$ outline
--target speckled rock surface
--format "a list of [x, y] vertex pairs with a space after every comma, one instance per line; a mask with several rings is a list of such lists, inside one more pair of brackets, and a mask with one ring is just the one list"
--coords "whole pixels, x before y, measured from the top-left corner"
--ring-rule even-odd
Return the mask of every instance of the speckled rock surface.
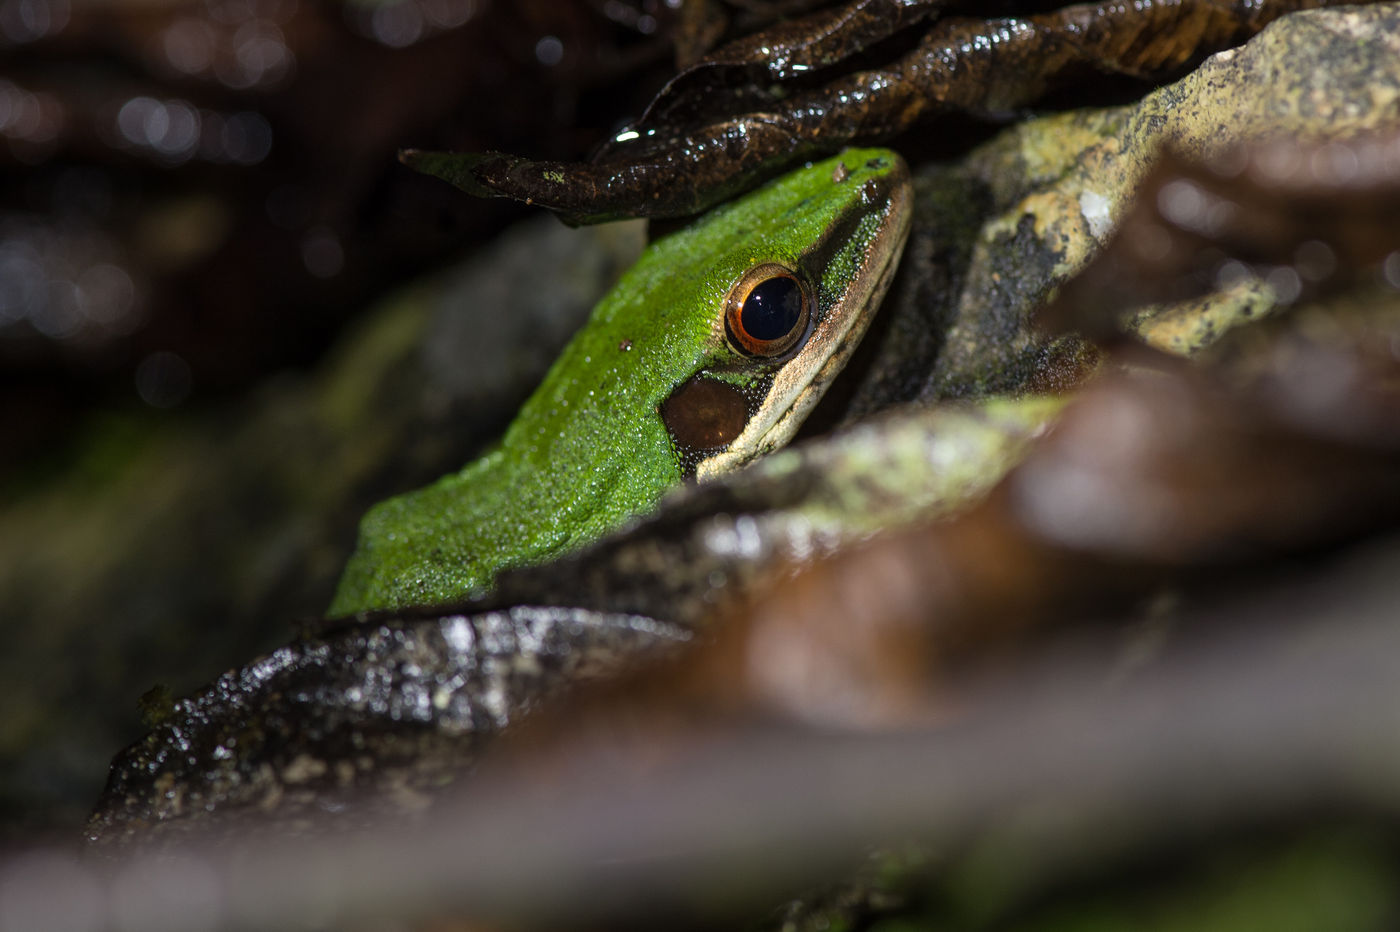
[[257, 826], [282, 834], [305, 833], [332, 814], [339, 829], [374, 818], [401, 818], [425, 811], [437, 791], [470, 775], [476, 746], [527, 712], [559, 685], [597, 677], [687, 640], [682, 629], [645, 618], [518, 606], [507, 611], [342, 625], [301, 639], [222, 676], [208, 688], [157, 713], [152, 732], [118, 756], [87, 834], [103, 848], [133, 840], [168, 841], [240, 818], [240, 833]]

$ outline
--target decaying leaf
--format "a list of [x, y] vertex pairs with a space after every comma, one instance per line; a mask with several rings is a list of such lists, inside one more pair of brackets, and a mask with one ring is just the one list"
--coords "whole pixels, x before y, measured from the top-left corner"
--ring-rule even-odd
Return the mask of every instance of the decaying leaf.
[[1287, 0], [1224, 4], [1210, 0], [1077, 5], [1027, 16], [992, 19], [947, 18], [934, 21], [913, 49], [885, 62], [810, 87], [810, 74], [825, 75], [839, 58], [850, 58], [904, 28], [911, 29], [944, 6], [938, 0], [898, 3], [856, 0], [838, 10], [822, 12], [747, 39], [691, 66], [667, 86], [638, 123], [617, 135], [587, 162], [540, 162], [496, 152], [463, 155], [405, 150], [401, 160], [477, 196], [506, 196], [555, 210], [568, 223], [591, 223], [627, 216], [673, 217], [694, 214], [780, 172], [785, 166], [862, 141], [885, 139], [935, 115], [957, 110], [985, 114], [1022, 108], [1066, 80], [1094, 71], [1147, 77], [1169, 74], [1199, 55], [1238, 42], [1287, 12], [1329, 4], [1323, 0]]

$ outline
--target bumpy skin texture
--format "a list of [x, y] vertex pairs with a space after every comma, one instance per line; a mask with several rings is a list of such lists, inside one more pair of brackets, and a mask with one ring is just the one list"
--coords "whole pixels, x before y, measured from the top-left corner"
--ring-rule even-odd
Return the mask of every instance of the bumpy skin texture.
[[502, 153], [462, 155], [409, 151], [402, 157], [409, 164], [479, 196], [508, 196], [558, 211], [568, 223], [593, 223], [626, 216], [679, 217], [705, 209], [798, 162], [856, 142], [882, 141], [929, 118], [949, 111], [1003, 112], [1027, 105], [1070, 78], [1097, 71], [1146, 77], [1167, 76], [1195, 58], [1242, 41], [1282, 15], [1302, 9], [1338, 5], [1334, 0], [1142, 0], [1132, 3], [1084, 3], [1033, 15], [985, 20], [955, 16], [933, 20], [913, 50], [867, 69], [841, 75], [838, 66], [894, 33], [942, 13], [947, 0], [853, 0], [835, 13], [823, 11], [723, 47], [671, 80], [640, 121], [582, 163], [540, 162]]
[[772, 262], [805, 271], [816, 291], [814, 332], [835, 323], [834, 316], [868, 312], [863, 297], [848, 293], [879, 239], [904, 235], [881, 221], [893, 208], [891, 185], [903, 190], [908, 179], [899, 156], [884, 150], [854, 150], [795, 172], [653, 244], [599, 306], [513, 422], [497, 450], [434, 485], [378, 504], [363, 520], [359, 542], [330, 609], [332, 615], [456, 601], [487, 590], [500, 569], [540, 562], [593, 540], [651, 506], [683, 477], [682, 462], [657, 412], [661, 402], [681, 383], [703, 371], [740, 385], [801, 361], [742, 358], [725, 343], [721, 315], [729, 286], [752, 266]]

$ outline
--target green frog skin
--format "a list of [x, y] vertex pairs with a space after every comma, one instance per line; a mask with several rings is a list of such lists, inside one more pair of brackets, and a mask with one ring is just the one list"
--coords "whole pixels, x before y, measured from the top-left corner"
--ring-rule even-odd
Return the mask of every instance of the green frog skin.
[[591, 542], [651, 509], [663, 493], [691, 475], [701, 480], [732, 470], [786, 443], [856, 347], [897, 266], [911, 218], [908, 170], [897, 153], [861, 148], [795, 171], [654, 242], [595, 309], [491, 452], [430, 486], [383, 501], [369, 510], [329, 611], [332, 616], [459, 601], [488, 592], [500, 570], [543, 562]]

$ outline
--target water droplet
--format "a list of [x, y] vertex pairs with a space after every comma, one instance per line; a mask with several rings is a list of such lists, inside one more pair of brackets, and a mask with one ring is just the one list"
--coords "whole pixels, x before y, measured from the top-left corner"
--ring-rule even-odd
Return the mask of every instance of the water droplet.
[[552, 67], [557, 65], [562, 61], [564, 49], [562, 41], [554, 36], [549, 35], [542, 37], [535, 45], [535, 56], [539, 62], [547, 67]]
[[309, 273], [319, 278], [332, 278], [342, 270], [344, 263], [344, 253], [338, 237], [326, 227], [317, 227], [307, 233], [302, 242], [302, 254], [304, 265]]
[[192, 75], [202, 73], [211, 67], [214, 49], [214, 36], [212, 28], [205, 22], [194, 18], [186, 18], [173, 23], [165, 32], [162, 38], [162, 50], [169, 64], [180, 72]]
[[423, 15], [416, 3], [411, 0], [404, 0], [404, 2], [383, 4], [376, 7], [371, 15], [370, 28], [375, 39], [385, 45], [394, 48], [403, 48], [416, 42], [424, 35], [425, 25]]
[[145, 403], [156, 408], [171, 408], [185, 400], [192, 388], [192, 374], [189, 366], [182, 357], [167, 351], [157, 351], [144, 358], [138, 366], [135, 375], [135, 384], [138, 394]]

